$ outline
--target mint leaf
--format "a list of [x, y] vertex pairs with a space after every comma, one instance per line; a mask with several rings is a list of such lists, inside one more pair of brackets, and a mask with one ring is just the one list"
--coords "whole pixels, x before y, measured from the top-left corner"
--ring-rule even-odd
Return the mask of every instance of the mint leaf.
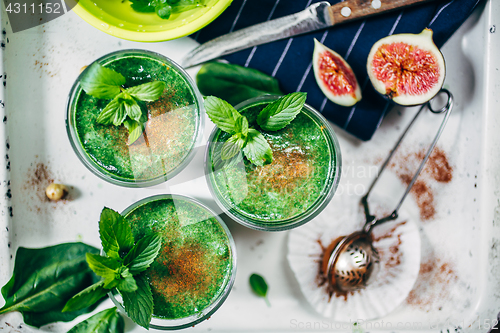
[[113, 123], [115, 126], [119, 126], [124, 121], [127, 114], [125, 107], [122, 101], [117, 98], [122, 94], [120, 94], [111, 101], [106, 106], [101, 112], [98, 116], [96, 120], [97, 122], [106, 125]]
[[151, 13], [155, 12], [155, 7], [150, 0], [130, 0], [132, 9], [136, 10], [135, 11], [147, 13]]
[[122, 272], [122, 277], [116, 287], [119, 291], [124, 292], [132, 292], [136, 291], [138, 287], [134, 278], [127, 268], [125, 276]]
[[110, 333], [124, 333], [125, 324], [123, 319], [117, 311], [116, 306], [102, 311], [79, 323], [72, 328], [66, 333], [105, 333], [103, 332]]
[[[145, 117], [140, 107], [135, 98], [146, 101], [151, 101], [157, 99], [162, 93], [166, 84], [161, 81], [157, 81], [130, 88], [116, 95], [101, 112], [97, 118], [97, 122], [103, 124], [107, 125], [111, 123], [116, 126], [120, 126], [121, 124], [126, 122], [127, 116], [133, 121], [141, 123]], [[130, 136], [131, 132], [136, 129], [138, 125], [129, 121], [125, 126], [129, 129], [129, 145], [139, 137], [142, 132], [138, 133], [134, 133]]]
[[119, 105], [115, 112], [115, 113], [112, 119], [111, 120], [114, 126], [120, 126], [126, 118], [127, 114], [127, 110], [124, 103], [119, 103]]
[[251, 287], [255, 294], [256, 294], [261, 297], [265, 298], [267, 304], [270, 306], [270, 304], [267, 297], [268, 286], [265, 280], [262, 276], [255, 274], [255, 273], [250, 276], [249, 281]]
[[143, 132], [143, 128], [142, 123], [141, 123], [137, 121], [128, 118], [124, 121], [124, 125], [127, 129], [129, 133], [128, 141], [128, 145], [130, 145], [136, 141], [142, 134]]
[[134, 246], [134, 237], [129, 223], [117, 212], [105, 207], [101, 212], [99, 224], [99, 232], [102, 245], [104, 252], [111, 258], [119, 259]]
[[158, 16], [163, 19], [169, 19], [171, 15], [172, 11], [172, 7], [170, 5], [166, 4], [159, 3], [155, 8], [155, 11]]
[[136, 276], [137, 291], [131, 292], [121, 292], [123, 298], [125, 310], [128, 316], [137, 324], [147, 329], [149, 328], [149, 324], [151, 320], [153, 311], [153, 299], [151, 289], [148, 281], [144, 273]]
[[124, 102], [126, 113], [130, 118], [136, 121], [138, 121], [141, 119], [142, 115], [142, 111], [140, 107], [135, 100], [133, 100], [129, 102]]
[[228, 103], [221, 99], [213, 96], [209, 96], [205, 98], [204, 105], [208, 116], [215, 124], [219, 128], [223, 131], [232, 134], [237, 134], [237, 123], [238, 119], [244, 117]]
[[268, 286], [265, 280], [262, 276], [259, 275], [254, 273], [250, 276], [249, 281], [250, 285], [252, 289], [258, 296], [262, 297], [266, 297], [267, 295]]
[[307, 94], [302, 92], [295, 92], [282, 97], [266, 106], [259, 114], [257, 118], [257, 122], [262, 129], [268, 131], [277, 131], [287, 126], [301, 111], [305, 102]]
[[142, 111], [137, 102], [131, 95], [125, 91], [116, 96], [115, 98], [119, 104], [119, 105], [123, 106], [124, 110], [125, 110], [125, 114], [119, 123], [114, 123], [115, 127], [121, 125], [125, 119], [127, 115], [134, 120], [139, 121], [142, 115]]
[[140, 239], [130, 251], [124, 259], [124, 265], [128, 267], [133, 275], [135, 275], [147, 269], [151, 264], [157, 256], [160, 250], [161, 246], [161, 236], [155, 233], [144, 237]]
[[175, 13], [179, 13], [200, 7], [200, 5], [206, 7], [207, 0], [201, 0], [197, 1], [193, 0], [171, 0], [167, 2], [172, 6], [172, 12]]
[[87, 253], [86, 256], [87, 262], [94, 273], [104, 278], [104, 288], [110, 289], [114, 287], [113, 282], [117, 277], [118, 270], [121, 266], [120, 262], [113, 258], [105, 257], [95, 254]]
[[87, 307], [91, 306], [102, 298], [107, 294], [108, 290], [104, 288], [104, 281], [100, 281], [88, 287], [72, 297], [65, 305], [61, 312], [68, 312], [80, 310]]
[[240, 133], [244, 135], [242, 136], [247, 136], [249, 127], [248, 121], [246, 117], [242, 116], [236, 119], [235, 125], [235, 129], [236, 133]]
[[106, 106], [97, 117], [97, 122], [101, 124], [106, 125], [112, 124], [115, 120], [115, 117], [119, 111], [118, 108], [120, 108], [120, 104], [116, 98], [113, 98]]
[[264, 136], [258, 131], [254, 129], [249, 129], [247, 138], [247, 142], [243, 150], [246, 157], [254, 164], [258, 166], [262, 166], [272, 162], [272, 150]]
[[133, 275], [130, 271], [126, 266], [122, 266], [121, 269], [120, 277], [121, 276], [123, 278], [127, 278], [131, 276], [133, 276]]
[[138, 99], [144, 101], [149, 101], [149, 102], [157, 100], [163, 93], [166, 87], [166, 83], [162, 81], [154, 81], [147, 83], [143, 84], [126, 89], [125, 92]]
[[111, 69], [102, 66], [94, 62], [87, 70], [80, 83], [84, 91], [91, 96], [102, 99], [109, 99], [113, 98], [119, 94], [121, 90], [121, 86], [126, 83], [125, 77], [121, 74]]
[[[245, 141], [242, 137], [241, 134], [236, 134], [232, 136], [223, 144], [221, 151], [221, 158], [222, 160], [226, 160], [230, 159], [240, 152], [243, 147], [244, 147], [246, 142]], [[247, 128], [247, 132], [248, 134], [248, 130]]]

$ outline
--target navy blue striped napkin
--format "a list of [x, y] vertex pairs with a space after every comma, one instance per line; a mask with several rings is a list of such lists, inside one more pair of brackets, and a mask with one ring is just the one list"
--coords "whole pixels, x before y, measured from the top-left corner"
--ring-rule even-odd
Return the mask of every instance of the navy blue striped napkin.
[[[362, 140], [369, 140], [392, 105], [377, 93], [370, 84], [366, 70], [366, 61], [371, 46], [381, 38], [394, 33], [418, 33], [427, 27], [434, 31], [434, 41], [440, 47], [466, 19], [481, 0], [435, 1], [386, 14], [279, 41], [274, 42], [238, 52], [225, 57], [229, 62], [257, 69], [278, 79], [283, 92], [304, 91], [308, 93], [307, 103], [319, 111], [327, 118], [340, 127]], [[343, 107], [330, 102], [323, 94], [315, 81], [311, 61], [314, 47], [313, 38], [315, 38], [344, 57], [353, 69], [362, 89], [363, 99], [353, 107]], [[220, 35], [268, 20], [299, 12], [319, 0], [234, 0], [230, 7], [212, 23], [191, 36], [201, 44]], [[332, 0], [332, 4], [340, 1]]]

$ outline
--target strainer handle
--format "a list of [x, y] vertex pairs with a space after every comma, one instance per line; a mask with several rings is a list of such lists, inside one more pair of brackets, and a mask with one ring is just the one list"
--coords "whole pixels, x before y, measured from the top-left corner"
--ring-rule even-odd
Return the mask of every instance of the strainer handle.
[[[437, 142], [444, 129], [450, 115], [453, 105], [453, 95], [446, 89], [441, 89], [437, 96], [444, 92], [447, 96], [447, 104], [440, 109], [436, 110], [432, 108], [431, 102], [432, 100], [422, 105], [420, 109], [402, 134], [380, 169], [378, 174], [370, 186], [369, 190], [362, 199], [367, 222], [364, 227], [364, 232], [369, 232], [373, 226], [398, 218], [398, 210], [399, 210], [425, 165]], [[406, 189], [401, 199], [392, 213], [385, 217], [378, 219], [370, 213], [368, 201], [368, 198], [371, 192], [384, 170], [395, 153], [397, 149], [412, 126], [426, 106], [432, 113], [438, 114], [445, 113], [445, 115], [436, 135], [418, 169]]]

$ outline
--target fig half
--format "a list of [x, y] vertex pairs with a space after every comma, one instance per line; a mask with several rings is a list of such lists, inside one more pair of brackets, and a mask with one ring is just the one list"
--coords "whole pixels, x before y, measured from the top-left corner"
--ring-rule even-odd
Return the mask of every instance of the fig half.
[[432, 30], [425, 29], [419, 34], [396, 34], [381, 39], [372, 46], [367, 62], [367, 69], [370, 80], [376, 90], [391, 99], [396, 103], [402, 105], [416, 105], [425, 103], [435, 96], [440, 90], [443, 84], [445, 75], [445, 63], [443, 55], [432, 40]]
[[349, 65], [339, 54], [322, 44], [318, 40], [314, 39], [315, 45], [313, 56], [313, 68], [316, 81], [319, 86], [326, 97], [334, 103], [344, 106], [351, 106], [361, 100], [361, 90], [353, 71]]

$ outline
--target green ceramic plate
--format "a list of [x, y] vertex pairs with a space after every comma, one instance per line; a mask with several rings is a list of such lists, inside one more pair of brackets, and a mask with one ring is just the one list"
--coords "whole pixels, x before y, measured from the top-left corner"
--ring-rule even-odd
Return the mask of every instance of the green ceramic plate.
[[179, 38], [194, 33], [211, 22], [223, 12], [230, 4], [233, 0], [207, 0], [205, 5], [185, 12], [174, 14], [167, 20], [163, 20], [154, 13], [141, 13], [137, 12], [132, 9], [128, 0], [79, 0], [77, 5], [73, 9], [80, 17], [93, 26], [113, 36], [133, 41], [150, 42], [164, 41]]

